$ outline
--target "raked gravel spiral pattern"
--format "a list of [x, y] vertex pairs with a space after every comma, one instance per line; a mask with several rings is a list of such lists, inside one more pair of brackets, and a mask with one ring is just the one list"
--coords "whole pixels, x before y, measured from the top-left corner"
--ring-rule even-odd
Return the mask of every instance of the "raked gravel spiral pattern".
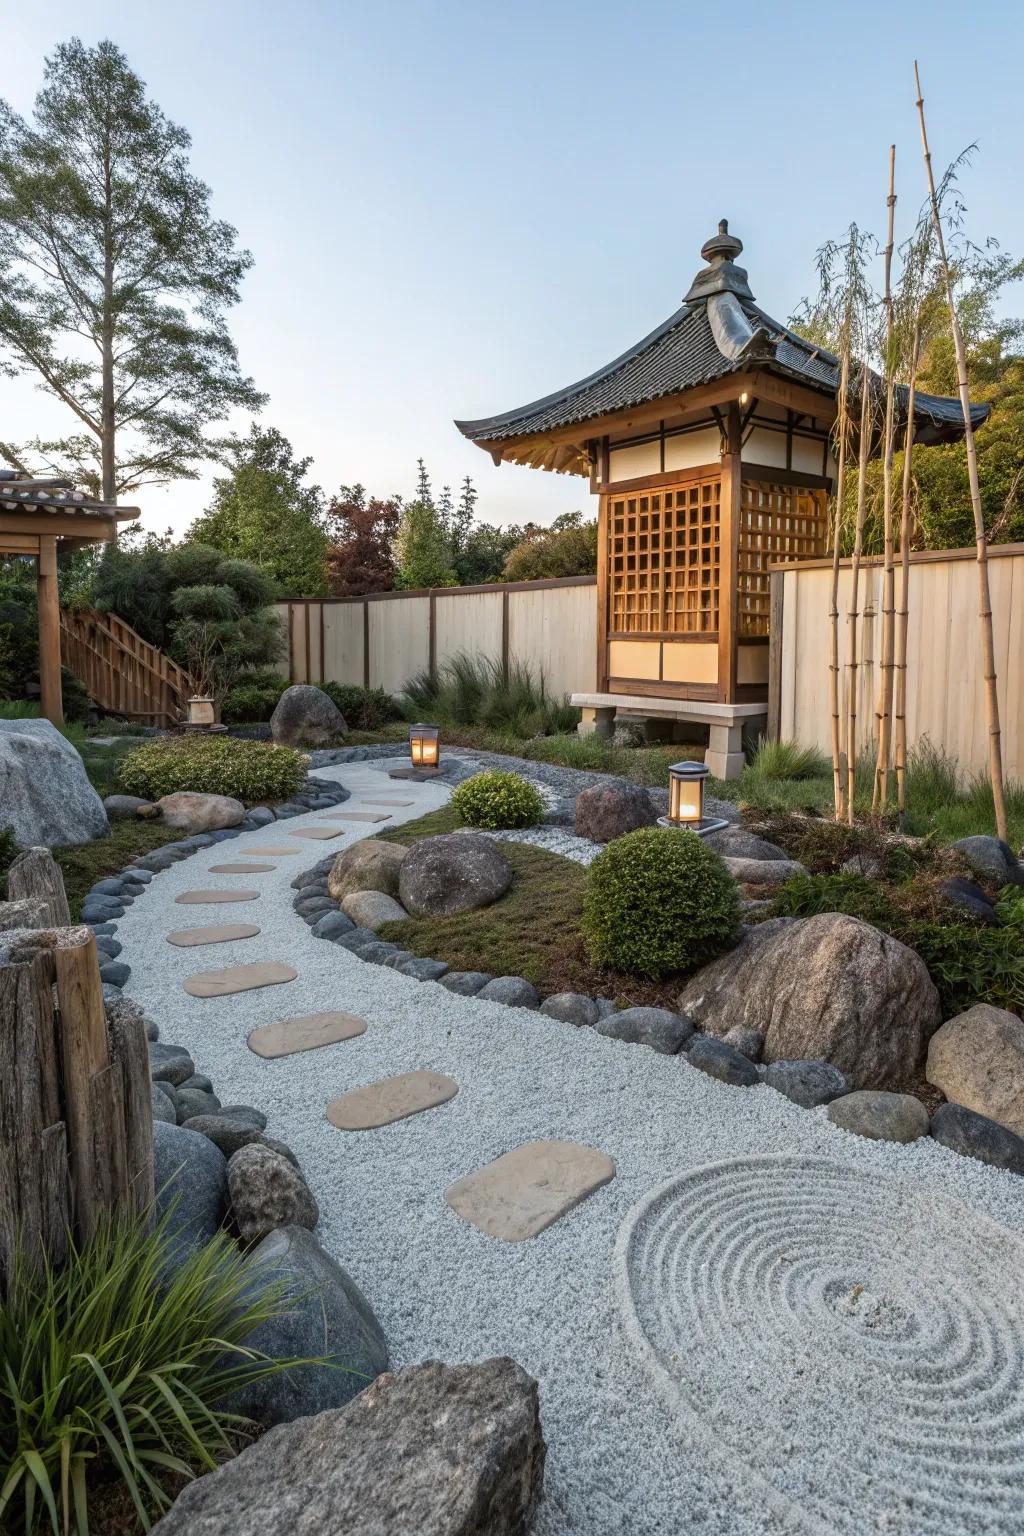
[[660, 1187], [633, 1209], [622, 1226], [615, 1256], [627, 1336], [672, 1409], [694, 1415], [687, 1425], [760, 1475], [766, 1498], [799, 1529], [819, 1533], [1007, 1536], [1024, 1531], [1024, 1242], [966, 1207], [906, 1184], [823, 1159], [783, 1156], [741, 1159], [704, 1166]]

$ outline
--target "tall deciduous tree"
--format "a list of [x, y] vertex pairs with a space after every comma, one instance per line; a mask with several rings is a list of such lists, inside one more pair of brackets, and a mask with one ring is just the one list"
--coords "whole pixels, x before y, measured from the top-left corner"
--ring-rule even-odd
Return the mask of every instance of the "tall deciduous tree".
[[108, 40], [91, 49], [73, 38], [49, 57], [30, 123], [0, 100], [0, 361], [7, 372], [31, 377], [72, 412], [76, 428], [64, 438], [30, 445], [53, 464], [111, 499], [141, 486], [196, 476], [198, 463], [210, 456], [209, 428], [235, 407], [258, 409], [263, 399], [242, 372], [223, 314], [235, 301], [252, 256], [237, 247], [235, 229], [210, 214], [210, 189], [190, 171], [188, 131], [167, 119], [119, 49]]
[[401, 500], [397, 495], [385, 500], [369, 496], [361, 484], [342, 487], [328, 509], [327, 518], [332, 542], [327, 554], [327, 576], [330, 593], [340, 598], [394, 589], [396, 575], [393, 551], [401, 514]]
[[312, 458], [295, 459], [290, 442], [277, 429], [253, 424], [247, 438], [233, 438], [227, 453], [230, 474], [215, 479], [212, 505], [189, 529], [188, 539], [220, 549], [224, 554], [249, 561], [272, 574], [285, 596], [319, 596], [326, 591], [326, 556], [328, 545], [324, 496], [319, 486], [303, 484]]

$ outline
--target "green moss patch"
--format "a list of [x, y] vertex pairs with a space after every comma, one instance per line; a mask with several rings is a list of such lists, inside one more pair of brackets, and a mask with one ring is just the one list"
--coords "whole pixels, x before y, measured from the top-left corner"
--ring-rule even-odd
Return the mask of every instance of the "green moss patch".
[[180, 839], [180, 833], [157, 822], [138, 820], [126, 820], [113, 823], [110, 835], [88, 843], [53, 848], [53, 856], [61, 868], [73, 921], [77, 921], [80, 908], [86, 893], [98, 880], [120, 874], [132, 859], [150, 852], [162, 845]]

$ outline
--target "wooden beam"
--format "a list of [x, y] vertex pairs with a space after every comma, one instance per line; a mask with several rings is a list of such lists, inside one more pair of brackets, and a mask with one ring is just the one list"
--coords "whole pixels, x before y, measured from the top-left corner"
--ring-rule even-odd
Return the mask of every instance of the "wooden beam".
[[732, 400], [728, 406], [725, 450], [722, 455], [722, 474], [720, 500], [719, 606], [718, 657], [718, 697], [721, 702], [732, 703], [736, 698], [738, 607], [737, 589], [739, 532], [741, 515], [741, 462], [742, 432], [738, 400]]
[[80, 516], [62, 512], [50, 513], [0, 510], [0, 536], [10, 533], [71, 538], [83, 542], [102, 542], [116, 538], [116, 522], [112, 519], [108, 521], [94, 517]]
[[37, 569], [37, 593], [41, 705], [43, 716], [56, 726], [60, 726], [64, 719], [62, 706], [60, 620], [55, 536], [40, 536]]
[[[607, 692], [609, 677], [608, 654], [608, 573], [610, 550], [610, 533], [608, 511], [608, 494], [604, 493], [599, 499], [597, 547], [597, 644], [596, 683], [598, 692]], [[605, 446], [604, 459], [607, 464], [607, 446]]]

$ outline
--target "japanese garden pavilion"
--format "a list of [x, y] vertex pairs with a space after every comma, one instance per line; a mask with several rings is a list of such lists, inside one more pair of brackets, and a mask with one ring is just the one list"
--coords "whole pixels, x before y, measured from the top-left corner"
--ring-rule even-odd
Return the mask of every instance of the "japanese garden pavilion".
[[57, 581], [57, 543], [68, 546], [115, 539], [118, 522], [137, 518], [140, 510], [97, 501], [64, 480], [29, 479], [12, 470], [0, 470], [0, 557], [14, 555], [34, 557], [37, 565], [37, 595], [40, 671], [40, 702], [43, 716], [59, 726], [63, 719], [61, 684], [61, 625]]
[[[678, 310], [644, 339], [589, 377], [518, 409], [456, 426], [494, 459], [587, 477], [599, 498], [597, 692], [572, 696], [585, 713], [582, 729], [610, 729], [616, 713], [696, 721], [711, 728], [707, 764], [717, 776], [732, 777], [742, 768], [741, 729], [765, 718], [768, 684], [771, 566], [824, 556], [828, 542], [828, 499], [833, 483], [832, 435], [839, 384], [839, 360], [761, 311], [737, 258], [744, 247], [723, 222], [700, 251], [704, 262]], [[918, 393], [915, 399], [915, 442], [955, 441], [964, 431], [959, 401]], [[977, 424], [986, 419], [987, 406], [972, 407]]]

